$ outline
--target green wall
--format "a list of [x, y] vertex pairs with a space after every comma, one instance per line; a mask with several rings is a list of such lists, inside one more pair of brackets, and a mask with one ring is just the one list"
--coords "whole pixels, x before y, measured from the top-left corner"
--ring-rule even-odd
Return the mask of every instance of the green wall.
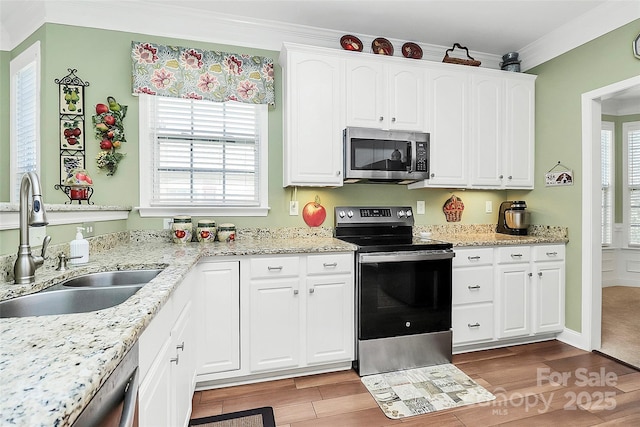
[[[640, 19], [630, 23], [534, 68], [528, 72], [539, 75], [536, 81], [536, 187], [527, 197], [527, 204], [546, 206], [535, 221], [544, 224], [553, 224], [568, 227], [570, 241], [567, 247], [566, 302], [566, 327], [581, 332], [581, 255], [582, 241], [581, 230], [582, 174], [581, 95], [585, 93], [640, 74], [640, 61], [632, 55], [631, 42], [637, 35], [640, 28]], [[575, 185], [563, 187], [544, 187], [544, 174], [559, 161], [574, 171]]]
[[[536, 84], [536, 119], [535, 190], [530, 192], [502, 191], [454, 191], [463, 199], [466, 208], [462, 223], [495, 223], [499, 201], [510, 199], [525, 199], [533, 214], [533, 223], [568, 227], [570, 240], [567, 249], [566, 323], [569, 328], [580, 331], [581, 311], [581, 94], [639, 74], [640, 62], [631, 55], [631, 41], [637, 36], [640, 19], [624, 26], [536, 67], [528, 72], [539, 75]], [[110, 95], [130, 108], [124, 123], [128, 142], [121, 150], [128, 154], [113, 178], [97, 172], [93, 157], [99, 152], [97, 141], [87, 140], [87, 166], [95, 181], [94, 201], [98, 204], [137, 205], [138, 201], [138, 102], [130, 93], [130, 41], [137, 40], [263, 55], [277, 59], [278, 52], [128, 33], [50, 24], [46, 24], [12, 53], [13, 57], [37, 37], [43, 44], [43, 108], [42, 112], [43, 160], [42, 178], [45, 189], [45, 203], [63, 203], [66, 197], [52, 188], [58, 180], [57, 125], [57, 87], [52, 80], [65, 76], [68, 68], [76, 68], [78, 76], [91, 83], [85, 93], [87, 111]], [[440, 224], [446, 222], [440, 208], [452, 192], [432, 189], [408, 190], [403, 186], [358, 184], [335, 189], [299, 189], [298, 196], [301, 205], [319, 195], [329, 214], [325, 224], [330, 227], [333, 223], [332, 207], [342, 204], [415, 204], [415, 200], [426, 200], [428, 214], [416, 217], [417, 224]], [[305, 226], [300, 216], [290, 218], [287, 207], [292, 190], [282, 188], [282, 70], [276, 66], [277, 107], [269, 112], [269, 203], [272, 209], [267, 217], [249, 218], [216, 218], [218, 222], [231, 221], [241, 227], [256, 226]], [[543, 175], [559, 161], [574, 170], [575, 186], [545, 188]], [[141, 229], [157, 229], [162, 227], [161, 219], [140, 218], [134, 211], [126, 223], [122, 221], [104, 228]], [[0, 254], [13, 253], [17, 243], [17, 230], [0, 232]], [[51, 228], [55, 243], [73, 239], [72, 233]], [[494, 201], [494, 214], [484, 214], [485, 200]], [[3, 158], [8, 152], [8, 138], [0, 138]], [[0, 70], [8, 69], [6, 54], [2, 54]], [[7, 201], [7, 190], [0, 186], [0, 200]], [[6, 118], [0, 116], [0, 125], [5, 130]], [[8, 87], [3, 76], [0, 88]], [[87, 125], [84, 132], [91, 135], [91, 127]], [[8, 173], [2, 172], [3, 181]], [[99, 235], [103, 230], [97, 225]], [[3, 101], [0, 108], [7, 108]]]
[[[131, 72], [130, 45], [132, 40], [253, 54], [271, 57], [277, 63], [279, 52], [121, 32], [53, 24], [47, 24], [11, 53], [13, 57], [30, 45], [36, 38], [41, 40], [43, 53], [42, 160], [41, 178], [44, 189], [45, 203], [64, 203], [67, 199], [63, 193], [52, 188], [59, 178], [58, 163], [58, 88], [53, 80], [66, 76], [68, 68], [78, 69], [77, 76], [91, 84], [85, 90], [86, 167], [94, 180], [94, 194], [92, 199], [96, 204], [137, 206], [139, 198], [138, 157], [138, 98], [131, 95]], [[417, 199], [426, 201], [426, 215], [416, 215], [416, 224], [441, 224], [446, 222], [441, 207], [452, 191], [431, 189], [409, 190], [404, 186], [355, 184], [333, 189], [298, 188], [297, 198], [301, 206], [319, 196], [328, 213], [324, 226], [333, 226], [333, 206], [349, 204], [405, 204], [414, 206]], [[306, 226], [301, 216], [288, 216], [288, 207], [293, 191], [282, 187], [282, 140], [283, 136], [282, 69], [276, 65], [276, 107], [269, 110], [269, 204], [271, 209], [267, 217], [215, 217], [218, 222], [232, 222], [241, 227], [271, 227]], [[127, 154], [115, 175], [110, 177], [97, 169], [94, 158], [99, 151], [98, 141], [94, 139], [91, 124], [91, 113], [95, 104], [105, 102], [107, 96], [114, 96], [120, 103], [129, 106], [124, 123], [127, 140], [120, 151]], [[498, 204], [508, 196], [505, 191], [460, 191], [454, 193], [463, 199], [466, 207], [462, 223], [496, 223]], [[162, 218], [141, 218], [135, 210], [126, 222], [116, 222], [121, 229], [162, 229]], [[18, 243], [18, 230], [0, 232], [0, 254], [13, 253]], [[76, 229], [73, 225], [65, 227], [51, 226], [47, 230], [55, 243], [72, 240]], [[97, 234], [113, 231], [114, 224], [100, 223], [95, 225]], [[485, 214], [486, 200], [493, 201], [494, 213]], [[9, 148], [8, 139], [2, 143], [3, 152]], [[8, 201], [8, 189], [6, 194], [0, 200]]]

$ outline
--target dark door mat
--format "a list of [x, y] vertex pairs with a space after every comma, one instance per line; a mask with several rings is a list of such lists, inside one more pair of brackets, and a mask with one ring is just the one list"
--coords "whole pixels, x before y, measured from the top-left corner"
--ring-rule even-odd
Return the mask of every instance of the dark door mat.
[[195, 419], [190, 420], [189, 426], [216, 427], [276, 427], [273, 410], [272, 407], [263, 407], [254, 409], [242, 411]]

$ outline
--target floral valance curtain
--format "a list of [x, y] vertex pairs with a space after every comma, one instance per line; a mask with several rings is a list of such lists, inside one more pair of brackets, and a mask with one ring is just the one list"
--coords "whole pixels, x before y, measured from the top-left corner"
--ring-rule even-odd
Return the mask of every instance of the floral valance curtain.
[[203, 99], [219, 102], [223, 102], [231, 100], [248, 103], [273, 105], [275, 100], [274, 87], [274, 71], [272, 59], [264, 57], [162, 45], [133, 41], [132, 46], [132, 73], [133, 93], [143, 93], [162, 96], [196, 99]]

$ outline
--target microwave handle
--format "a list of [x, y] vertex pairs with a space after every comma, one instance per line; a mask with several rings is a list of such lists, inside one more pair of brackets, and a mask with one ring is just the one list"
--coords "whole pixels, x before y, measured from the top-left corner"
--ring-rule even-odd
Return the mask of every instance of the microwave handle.
[[416, 171], [417, 167], [417, 145], [416, 141], [411, 141], [410, 148], [410, 158], [408, 159], [410, 164], [410, 168], [409, 172], [412, 173]]

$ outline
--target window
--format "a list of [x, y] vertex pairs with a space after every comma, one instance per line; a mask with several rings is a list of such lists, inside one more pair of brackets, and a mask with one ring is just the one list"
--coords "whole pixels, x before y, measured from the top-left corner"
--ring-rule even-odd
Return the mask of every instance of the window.
[[142, 216], [162, 216], [183, 213], [228, 215], [266, 216], [268, 210], [267, 187], [267, 106], [234, 102], [223, 103], [199, 100], [152, 96], [140, 94], [140, 148], [141, 200], [140, 211]]
[[613, 206], [614, 196], [614, 129], [614, 122], [602, 122], [601, 139], [601, 177], [602, 199], [601, 203], [602, 215], [602, 245], [607, 246], [612, 244], [612, 235], [614, 216]]
[[11, 153], [10, 170], [10, 195], [12, 203], [17, 203], [19, 199], [19, 192], [22, 175], [27, 172], [34, 171], [39, 172], [40, 134], [40, 43], [36, 42], [10, 62], [10, 149]]
[[628, 234], [628, 246], [640, 246], [640, 122], [628, 122], [623, 124], [623, 143], [626, 162], [626, 170], [624, 186], [626, 190], [624, 201], [624, 221]]

